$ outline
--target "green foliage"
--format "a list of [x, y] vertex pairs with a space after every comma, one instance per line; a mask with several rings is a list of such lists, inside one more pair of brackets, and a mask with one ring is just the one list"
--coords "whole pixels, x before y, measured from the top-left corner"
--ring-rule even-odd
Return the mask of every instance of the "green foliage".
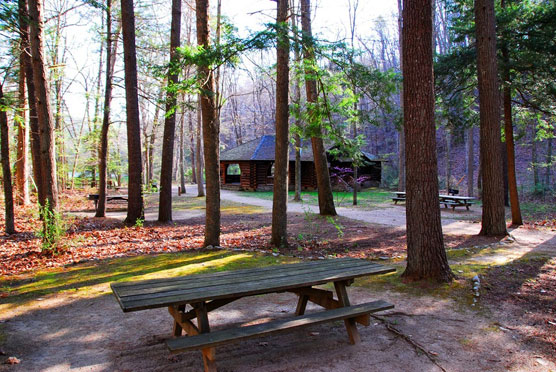
[[138, 228], [142, 228], [144, 225], [144, 219], [138, 218], [135, 222], [134, 227]]
[[60, 239], [65, 235], [67, 228], [61, 214], [57, 211], [51, 208], [48, 199], [43, 207], [39, 203], [39, 214], [43, 223], [40, 230], [35, 233], [42, 241], [41, 252], [49, 254], [56, 254], [60, 253]]

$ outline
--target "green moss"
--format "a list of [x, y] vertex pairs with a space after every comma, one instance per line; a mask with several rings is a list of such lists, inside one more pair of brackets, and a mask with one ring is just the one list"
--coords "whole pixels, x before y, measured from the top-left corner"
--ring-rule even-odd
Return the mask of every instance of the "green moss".
[[296, 261], [292, 258], [268, 256], [254, 253], [234, 253], [222, 250], [211, 251], [176, 253], [112, 259], [101, 262], [87, 263], [64, 268], [60, 268], [41, 271], [21, 276], [15, 279], [0, 279], [0, 285], [3, 292], [8, 292], [9, 296], [0, 300], [0, 310], [3, 304], [12, 305], [50, 294], [70, 291], [84, 296], [97, 295], [109, 292], [108, 283], [135, 280], [151, 279], [161, 277], [170, 277], [200, 273], [258, 267]]

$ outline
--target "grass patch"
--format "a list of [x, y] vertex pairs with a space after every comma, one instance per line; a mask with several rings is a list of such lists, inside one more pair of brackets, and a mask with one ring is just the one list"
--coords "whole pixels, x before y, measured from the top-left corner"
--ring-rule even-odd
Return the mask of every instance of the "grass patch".
[[[392, 196], [391, 192], [383, 189], [375, 188], [371, 188], [358, 192], [358, 207], [368, 208], [371, 207], [376, 207], [387, 202], [391, 201]], [[336, 207], [346, 207], [353, 206], [352, 203], [353, 192], [334, 191], [333, 194]], [[256, 191], [254, 192], [244, 192], [238, 193], [238, 195], [269, 200], [273, 199], [273, 191]], [[301, 195], [303, 202], [312, 205], [318, 205], [318, 191], [302, 191]], [[289, 196], [290, 200], [294, 198], [295, 192], [293, 191], [289, 191]]]
[[284, 263], [297, 262], [293, 258], [269, 256], [255, 253], [240, 253], [221, 250], [213, 251], [186, 252], [112, 259], [100, 262], [87, 263], [63, 268], [51, 269], [23, 275], [13, 279], [0, 278], [0, 288], [9, 294], [8, 297], [0, 299], [0, 311], [6, 305], [13, 305], [47, 295], [57, 293], [70, 292], [85, 296], [98, 295], [110, 292], [108, 283], [186, 275], [255, 267], [261, 267]]

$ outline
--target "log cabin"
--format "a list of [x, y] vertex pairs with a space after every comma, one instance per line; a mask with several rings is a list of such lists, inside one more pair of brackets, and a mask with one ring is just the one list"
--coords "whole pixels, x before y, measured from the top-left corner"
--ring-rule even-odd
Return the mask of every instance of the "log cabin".
[[[221, 186], [226, 189], [253, 191], [260, 190], [272, 190], [273, 184], [274, 157], [275, 151], [275, 135], [266, 135], [220, 153], [220, 172]], [[304, 140], [301, 147], [301, 182], [302, 190], [317, 190], [317, 182], [310, 140]], [[365, 164], [359, 171], [359, 176], [367, 176], [371, 183], [380, 184], [382, 163], [383, 161], [367, 153], [363, 153]], [[338, 167], [349, 168], [352, 164], [347, 158], [327, 153], [331, 173]], [[295, 147], [290, 144], [289, 161], [289, 177], [290, 189], [294, 189], [295, 179]]]

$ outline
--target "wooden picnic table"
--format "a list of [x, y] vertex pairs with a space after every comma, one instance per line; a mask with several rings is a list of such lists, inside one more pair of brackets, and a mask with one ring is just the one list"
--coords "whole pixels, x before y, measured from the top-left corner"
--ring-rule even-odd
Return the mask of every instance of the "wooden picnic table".
[[[392, 272], [396, 269], [359, 259], [343, 258], [339, 259], [322, 260], [250, 269], [201, 274], [170, 278], [111, 284], [112, 290], [124, 313], [155, 308], [166, 307], [173, 318], [173, 337], [165, 342], [172, 353], [198, 349], [202, 350], [205, 371], [216, 371], [214, 347], [244, 339], [335, 320], [344, 319], [350, 342], [354, 344], [361, 341], [355, 323], [369, 325], [370, 321], [369, 313], [390, 309], [395, 306], [381, 300], [351, 306], [346, 287], [352, 284], [355, 278]], [[232, 328], [211, 332], [209, 322], [208, 313], [243, 297], [280, 292], [290, 292], [298, 295], [297, 306], [295, 316], [255, 325]], [[327, 309], [323, 311], [305, 314], [306, 305], [310, 301]], [[332, 282], [334, 285], [337, 298], [333, 299], [333, 292], [313, 287]], [[183, 329], [188, 336], [182, 337]], [[192, 323], [197, 318], [197, 324]]]
[[396, 205], [398, 201], [406, 201], [406, 192], [404, 191], [396, 191], [392, 193], [395, 195], [392, 199], [393, 200]]
[[444, 204], [446, 209], [450, 205], [454, 211], [456, 207], [466, 207], [467, 211], [469, 208], [472, 204], [475, 204], [477, 199], [474, 197], [461, 196], [451, 195], [444, 195], [439, 195], [440, 204]]
[[[128, 201], [128, 195], [108, 195], [106, 196], [106, 200], [107, 202], [116, 201]], [[88, 194], [88, 199], [93, 201], [95, 205], [95, 210], [96, 210], [98, 206], [99, 194]]]

